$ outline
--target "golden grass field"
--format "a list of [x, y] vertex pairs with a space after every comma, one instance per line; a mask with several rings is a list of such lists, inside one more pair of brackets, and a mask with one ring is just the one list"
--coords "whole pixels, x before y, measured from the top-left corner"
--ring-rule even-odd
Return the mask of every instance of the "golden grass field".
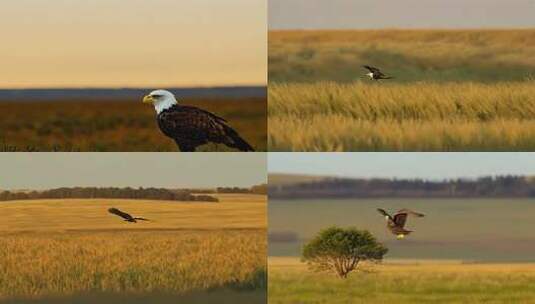
[[[535, 62], [535, 30], [451, 30], [371, 31], [277, 31], [269, 33], [268, 144], [270, 151], [473, 151], [488, 150], [531, 151], [535, 149]], [[380, 67], [395, 79], [379, 82], [372, 82], [362, 77], [367, 71], [362, 68], [364, 64]]]
[[[265, 303], [266, 246], [266, 197], [258, 195], [218, 195], [221, 201], [217, 203], [195, 203], [124, 200], [111, 199], [14, 201], [0, 204], [4, 221], [0, 227], [0, 301], [17, 303], [58, 303], [87, 302], [114, 303], [118, 301], [139, 301], [147, 303], [174, 303], [185, 300], [212, 303]], [[119, 208], [132, 214], [149, 218], [151, 222], [128, 223], [106, 212], [110, 206]]]
[[[158, 127], [153, 107], [134, 100], [80, 100], [78, 101], [52, 101], [34, 102], [26, 101], [0, 102], [0, 151], [161, 151], [177, 151], [176, 143], [162, 134]], [[262, 98], [228, 99], [189, 99], [181, 101], [183, 104], [196, 106], [214, 113], [226, 119], [232, 127], [258, 151], [265, 151], [267, 134], [266, 115], [266, 101]], [[228, 151], [227, 146], [210, 144], [200, 147], [198, 151]]]
[[502, 150], [530, 151], [535, 149], [535, 81], [513, 83], [485, 84], [477, 83], [458, 83], [436, 84], [431, 83], [403, 84], [372, 84], [361, 82], [350, 84], [331, 83], [272, 85], [269, 90], [269, 145], [272, 150], [295, 151], [424, 151]]
[[269, 304], [283, 303], [287, 304], [298, 303], [405, 303], [535, 303], [535, 264], [464, 264], [460, 261], [392, 261], [386, 260], [382, 264], [365, 265], [366, 272], [353, 272], [346, 281], [329, 274], [310, 272], [307, 267], [296, 258], [270, 257], [268, 261], [269, 273]]

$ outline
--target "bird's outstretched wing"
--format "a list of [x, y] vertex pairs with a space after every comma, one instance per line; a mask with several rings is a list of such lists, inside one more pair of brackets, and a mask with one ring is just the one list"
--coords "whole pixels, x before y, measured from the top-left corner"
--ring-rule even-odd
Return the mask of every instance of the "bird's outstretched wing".
[[136, 220], [149, 221], [151, 220], [144, 218], [140, 217], [136, 217], [134, 219]]
[[382, 74], [380, 70], [377, 68], [371, 66], [365, 65], [362, 66], [367, 69], [371, 72], [374, 73], [378, 73]]
[[424, 217], [425, 215], [421, 213], [416, 212], [409, 209], [404, 209], [406, 208], [399, 210], [398, 213], [405, 213], [418, 217]]
[[239, 149], [243, 151], [254, 151], [254, 149], [244, 140], [239, 136], [237, 132], [228, 125], [226, 120], [207, 111], [191, 106], [175, 106], [169, 110], [161, 113], [158, 120], [160, 127], [165, 134], [177, 140], [184, 140], [185, 142], [200, 143], [200, 144], [211, 142], [224, 144], [231, 147]]
[[382, 215], [390, 218], [391, 219], [393, 218], [383, 209], [379, 208], [376, 210]]
[[130, 214], [123, 212], [116, 208], [109, 208], [108, 211], [110, 213], [121, 217], [127, 220], [132, 220], [133, 218]]

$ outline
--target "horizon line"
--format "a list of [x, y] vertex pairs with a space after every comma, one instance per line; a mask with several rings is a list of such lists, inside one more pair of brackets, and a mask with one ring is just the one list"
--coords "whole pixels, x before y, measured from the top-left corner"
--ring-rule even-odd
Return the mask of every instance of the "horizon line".
[[458, 27], [460, 28], [452, 27], [368, 27], [360, 27], [356, 28], [350, 27], [332, 27], [317, 28], [313, 27], [295, 28], [268, 28], [268, 31], [317, 31], [326, 30], [330, 31], [334, 30], [339, 31], [380, 30], [416, 30], [414, 31], [423, 30], [452, 31], [484, 30], [493, 31], [523, 30], [535, 30], [535, 25], [531, 26], [525, 27]]
[[215, 190], [218, 188], [251, 188], [265, 183], [260, 184], [253, 184], [245, 186], [233, 185], [204, 186], [195, 187], [195, 186], [166, 187], [164, 186], [58, 186], [47, 188], [0, 188], [0, 193], [4, 191], [36, 191], [51, 190], [63, 188], [116, 188], [123, 189], [127, 188], [138, 189], [142, 188], [145, 189], [151, 188], [173, 190], [186, 190], [190, 189], [195, 190], [206, 190], [210, 189]]
[[[362, 177], [354, 176], [332, 175], [325, 175], [318, 173], [319, 174], [304, 173], [272, 172], [268, 171], [268, 178], [270, 174], [286, 175], [290, 175], [308, 177], [338, 178], [343, 179], [362, 179], [366, 180], [375, 179], [384, 179], [413, 180], [432, 180], [447, 181], [463, 179], [472, 180], [476, 180], [480, 178], [491, 177], [501, 177], [508, 176], [521, 177], [526, 178], [535, 177], [535, 174], [486, 174], [474, 176], [442, 177], [444, 178], [436, 177], [402, 177], [390, 176], [388, 177], [384, 176], [382, 177], [378, 176]], [[269, 186], [269, 180], [268, 183]]]
[[266, 87], [267, 89], [267, 84], [238, 84], [236, 85], [210, 85], [188, 86], [118, 86], [114, 87], [100, 86], [86, 86], [68, 87], [54, 86], [32, 87], [0, 87], [0, 90], [116, 90], [139, 89], [152, 89], [157, 88], [180, 89], [204, 89], [239, 88], [261, 88]]

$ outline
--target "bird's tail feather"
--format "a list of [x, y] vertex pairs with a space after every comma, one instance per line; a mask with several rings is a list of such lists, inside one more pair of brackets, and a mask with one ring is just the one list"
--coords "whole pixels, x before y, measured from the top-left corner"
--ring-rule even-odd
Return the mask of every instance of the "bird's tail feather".
[[235, 130], [228, 126], [225, 126], [226, 135], [230, 138], [229, 142], [225, 143], [229, 146], [233, 148], [239, 149], [241, 151], [249, 152], [253, 152], [255, 151], [253, 147], [242, 138], [239, 135]]

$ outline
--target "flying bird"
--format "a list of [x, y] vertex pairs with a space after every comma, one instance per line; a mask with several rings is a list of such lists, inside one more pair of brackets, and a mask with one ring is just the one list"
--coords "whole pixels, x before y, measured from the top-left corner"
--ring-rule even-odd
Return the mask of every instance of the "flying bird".
[[388, 79], [392, 79], [392, 77], [384, 75], [379, 69], [371, 66], [365, 65], [363, 67], [370, 71], [366, 75], [372, 80]]
[[393, 234], [397, 236], [398, 239], [402, 239], [413, 231], [407, 230], [404, 227], [408, 216], [411, 215], [419, 217], [423, 217], [425, 215], [423, 214], [412, 211], [408, 209], [402, 209], [395, 213], [393, 217], [386, 212], [385, 210], [381, 209], [377, 209], [378, 212], [384, 216], [387, 221], [387, 227]]
[[126, 221], [135, 223], [139, 220], [144, 221], [149, 221], [148, 219], [140, 217], [134, 217], [129, 214], [119, 210], [120, 209], [114, 208], [109, 208], [108, 211], [110, 213], [119, 216], [125, 220]]
[[161, 132], [175, 141], [181, 152], [194, 152], [198, 146], [209, 143], [224, 144], [229, 147], [237, 149], [241, 151], [254, 151], [253, 147], [249, 144], [232, 128], [228, 124], [226, 120], [209, 112], [196, 107], [184, 105], [179, 105], [174, 95], [170, 92], [166, 90], [155, 90], [143, 98], [143, 103], [153, 104], [157, 114], [157, 122]]

